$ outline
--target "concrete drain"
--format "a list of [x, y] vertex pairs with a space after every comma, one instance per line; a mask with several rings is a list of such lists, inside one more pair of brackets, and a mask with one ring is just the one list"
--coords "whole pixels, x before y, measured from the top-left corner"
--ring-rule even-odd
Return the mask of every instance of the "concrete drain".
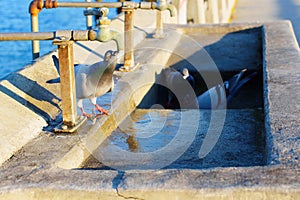
[[[211, 118], [214, 111], [206, 109], [164, 109], [166, 95], [161, 95], [154, 101], [154, 105], [147, 104], [155, 91], [164, 94], [165, 88], [158, 85], [154, 85], [149, 93], [152, 95], [146, 95], [140, 106], [125, 119], [119, 126], [101, 145], [98, 149], [103, 149], [99, 152], [94, 154], [83, 163], [83, 168], [104, 169], [112, 168], [115, 169], [153, 169], [157, 168], [174, 169], [199, 169], [217, 167], [260, 166], [266, 164], [266, 140], [264, 124], [264, 112], [262, 108], [262, 92], [257, 92], [262, 90], [262, 82], [260, 75], [247, 84], [228, 106], [228, 108], [225, 112], [226, 115], [224, 125], [219, 127], [220, 135], [216, 136], [216, 142], [206, 156], [199, 158], [199, 152], [203, 143], [204, 139], [209, 132], [211, 124], [215, 125]], [[154, 153], [154, 152], [162, 155], [150, 155], [151, 158], [142, 160], [143, 156]], [[142, 159], [136, 160], [129, 158], [136, 155], [140, 155]], [[167, 153], [163, 153], [166, 148], [170, 148]], [[182, 119], [186, 116], [190, 116], [188, 120]], [[194, 117], [198, 118], [197, 122], [193, 121]], [[157, 162], [161, 164], [153, 164]], [[182, 134], [183, 136], [176, 137]]]

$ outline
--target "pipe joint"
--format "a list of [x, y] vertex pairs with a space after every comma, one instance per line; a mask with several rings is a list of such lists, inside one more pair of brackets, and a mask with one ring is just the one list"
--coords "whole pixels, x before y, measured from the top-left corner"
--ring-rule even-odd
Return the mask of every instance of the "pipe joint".
[[43, 0], [33, 0], [30, 4], [29, 9], [29, 13], [33, 16], [37, 16], [42, 9], [44, 5]]
[[156, 9], [157, 9], [161, 11], [168, 10], [170, 12], [170, 16], [172, 17], [176, 16], [177, 12], [177, 11], [175, 6], [171, 4], [167, 4], [165, 0], [161, 0], [157, 5]]
[[46, 0], [45, 3], [45, 7], [46, 9], [57, 8], [58, 7], [58, 3], [57, 0]]

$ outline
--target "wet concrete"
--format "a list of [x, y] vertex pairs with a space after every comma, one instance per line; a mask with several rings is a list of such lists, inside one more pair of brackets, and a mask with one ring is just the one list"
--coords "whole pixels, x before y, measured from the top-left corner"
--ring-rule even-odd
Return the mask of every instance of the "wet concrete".
[[[179, 158], [163, 168], [165, 169], [200, 169], [218, 167], [239, 167], [260, 166], [266, 164], [266, 154], [264, 124], [263, 113], [261, 109], [228, 109], [226, 112], [226, 118], [223, 127], [218, 127], [223, 130], [217, 138], [217, 143], [205, 158], [199, 158], [199, 152], [203, 143], [205, 136], [210, 133], [208, 131], [210, 123], [216, 123], [211, 120], [211, 110], [201, 110], [198, 128], [194, 136], [192, 128], [187, 128], [187, 133], [185, 136], [185, 141], [181, 141], [183, 146], [189, 140], [192, 142], [185, 152], [180, 152], [181, 148], [178, 146], [174, 147], [173, 154], [178, 154]], [[187, 111], [185, 110], [169, 110], [137, 109], [105, 140], [100, 148], [104, 148], [99, 152], [93, 152], [93, 155], [99, 159], [98, 164], [94, 159], [84, 164], [83, 168], [104, 169], [108, 167], [125, 168], [130, 161], [123, 159], [121, 154], [117, 155], [113, 152], [111, 146], [135, 153], [150, 153], [158, 150], [170, 144], [177, 134], [185, 134], [179, 132], [179, 127], [182, 122], [182, 112], [188, 112], [192, 115], [193, 112], [200, 112], [196, 110]], [[105, 162], [106, 167], [101, 163], [101, 159], [97, 153], [107, 152], [105, 156], [110, 158], [109, 162]], [[152, 168], [151, 161], [143, 163], [143, 169]], [[164, 162], [165, 154], [160, 155], [160, 162]], [[124, 166], [116, 165], [121, 162]], [[134, 167], [140, 168], [138, 164]]]

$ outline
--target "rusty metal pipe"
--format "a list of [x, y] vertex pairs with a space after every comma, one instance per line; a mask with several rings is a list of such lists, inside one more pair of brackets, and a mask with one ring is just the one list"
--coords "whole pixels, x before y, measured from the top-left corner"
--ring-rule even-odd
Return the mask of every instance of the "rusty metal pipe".
[[[138, 9], [136, 8], [145, 9], [156, 9], [161, 11], [165, 10], [169, 10], [170, 14], [172, 17], [176, 15], [176, 10], [175, 6], [166, 3], [166, 1], [164, 0], [158, 3], [152, 2], [124, 2], [59, 2], [56, 0], [45, 0], [47, 1], [39, 0], [34, 0], [30, 5], [30, 10], [32, 21], [32, 31], [37, 33], [38, 29], [38, 21], [37, 17], [42, 8], [49, 8], [66, 7], [70, 7], [99, 8], [104, 8], [102, 7], [111, 8], [123, 8]], [[33, 45], [33, 58], [35, 58], [39, 53], [39, 48], [38, 41], [34, 41], [32, 47]], [[107, 41], [100, 38], [103, 36], [99, 35], [97, 37], [99, 41]], [[118, 43], [119, 37], [113, 37], [116, 42]], [[121, 45], [117, 43], [119, 49]], [[129, 22], [127, 19], [127, 24], [132, 22]], [[109, 34], [112, 35], [118, 35], [117, 34], [113, 33], [115, 34]]]
[[157, 3], [155, 9], [162, 11], [167, 10], [170, 12], [170, 16], [173, 17], [177, 15], [177, 11], [175, 6], [171, 4], [166, 3], [166, 0], [160, 0], [158, 4]]
[[35, 33], [31, 32], [12, 32], [10, 33], [0, 33], [0, 40], [12, 41], [23, 40], [53, 40], [55, 36], [55, 32], [39, 32]]
[[[37, 32], [39, 31], [38, 22], [38, 15], [41, 10], [42, 10], [43, 6], [43, 1], [41, 0], [35, 0], [31, 2], [29, 7], [29, 11], [31, 15], [31, 31], [33, 32]], [[35, 59], [39, 57], [40, 49], [39, 41], [33, 40], [32, 43], [32, 55], [33, 59]]]
[[114, 8], [129, 7], [135, 9], [151, 9], [164, 10], [166, 9], [170, 11], [171, 16], [175, 16], [176, 14], [176, 9], [173, 5], [165, 3], [162, 4], [154, 2], [131, 2], [127, 1], [123, 2], [74, 2], [59, 2], [56, 0], [49, 0], [45, 1], [39, 0], [34, 0], [30, 5], [30, 13], [33, 15], [38, 15], [42, 8], [48, 8], [46, 9], [53, 8], [63, 7], [84, 8], [89, 8], [87, 7], [96, 8], [100, 8], [105, 7], [110, 8]]
[[[113, 8], [130, 7], [135, 8], [141, 8], [141, 4], [137, 2], [58, 2], [58, 7], [77, 7], [77, 8], [81, 7], [85, 8], [89, 7], [96, 8], [100, 8], [104, 7]], [[150, 2], [144, 2], [150, 5], [153, 4]]]
[[[9, 41], [28, 40], [52, 40], [56, 38], [57, 32], [58, 31], [54, 32], [18, 32], [4, 33], [0, 33], [0, 41]], [[67, 31], [71, 37], [72, 40], [77, 41], [96, 40], [97, 32], [92, 30], [75, 30], [71, 31]]]
[[[33, 40], [32, 43], [32, 55], [33, 59], [35, 59], [39, 57], [40, 52], [40, 48], [39, 41], [35, 40]], [[38, 20], [38, 15], [35, 15], [31, 16], [31, 31], [33, 32], [37, 32], [39, 31]]]
[[133, 27], [134, 9], [130, 8], [123, 8], [123, 12], [125, 12], [125, 21], [124, 25], [125, 35], [125, 47], [124, 62], [124, 66], [125, 70], [129, 71], [132, 66], [133, 68], [134, 64], [134, 60], [133, 41]]

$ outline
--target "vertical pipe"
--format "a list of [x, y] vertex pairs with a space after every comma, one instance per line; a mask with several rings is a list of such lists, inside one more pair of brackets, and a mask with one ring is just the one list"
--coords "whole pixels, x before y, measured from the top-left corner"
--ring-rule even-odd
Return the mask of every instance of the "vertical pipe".
[[62, 103], [62, 110], [63, 122], [65, 126], [71, 127], [75, 126], [77, 121], [77, 115], [76, 98], [75, 77], [74, 72], [73, 41], [69, 41], [62, 44], [58, 44], [58, 51], [60, 70], [61, 91]]
[[158, 10], [157, 9], [156, 20], [156, 31], [154, 37], [157, 38], [162, 38], [163, 36], [163, 24], [162, 15], [162, 11]]
[[[32, 43], [32, 54], [33, 60], [39, 57], [40, 52], [40, 48], [39, 41], [37, 40], [33, 40]], [[39, 31], [38, 24], [38, 15], [31, 15], [31, 31], [33, 32], [37, 32]]]
[[[87, 30], [91, 30], [92, 28], [92, 15], [87, 15], [86, 18], [86, 22]], [[89, 7], [87, 8], [86, 9], [86, 10], [90, 10], [92, 8]], [[86, 0], [86, 2], [91, 2], [91, 0]]]
[[134, 9], [132, 8], [123, 8], [123, 10], [125, 13], [125, 35], [125, 44], [124, 63], [124, 68], [128, 70], [129, 70], [129, 68], [134, 66], [134, 61], [133, 42], [133, 21]]

